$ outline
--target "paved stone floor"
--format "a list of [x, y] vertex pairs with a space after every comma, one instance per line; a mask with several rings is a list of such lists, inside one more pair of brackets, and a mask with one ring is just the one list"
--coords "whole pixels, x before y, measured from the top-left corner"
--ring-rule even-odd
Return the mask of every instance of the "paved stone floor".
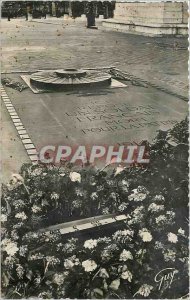
[[[187, 95], [188, 87], [188, 80], [187, 76], [188, 72], [188, 52], [187, 48], [188, 42], [187, 38], [156, 38], [133, 35], [119, 32], [108, 31], [98, 22], [98, 30], [90, 29], [85, 28], [85, 21], [55, 19], [56, 23], [48, 24], [43, 22], [43, 20], [34, 20], [38, 22], [28, 22], [21, 19], [14, 19], [9, 22], [6, 20], [2, 20], [2, 71], [7, 72], [17, 70], [34, 70], [42, 68], [77, 67], [91, 67], [111, 65], [115, 66], [147, 80], [168, 88], [182, 95]], [[60, 22], [59, 26], [57, 22]]]
[[[168, 88], [180, 95], [187, 95], [187, 64], [188, 60], [187, 39], [163, 38], [151, 38], [116, 32], [105, 31], [98, 22], [99, 30], [85, 29], [85, 22], [69, 20], [58, 23], [47, 24], [38, 20], [29, 22], [21, 20], [2, 21], [2, 71], [9, 73], [4, 75], [20, 81], [20, 74], [12, 74], [16, 71], [34, 71], [38, 69], [48, 69], [72, 67], [101, 67], [113, 65], [132, 74], [157, 84], [162, 87], [168, 86]], [[180, 121], [187, 115], [188, 109], [187, 103], [176, 97], [150, 87], [146, 88], [132, 85], [127, 82], [127, 87], [123, 88], [82, 91], [78, 93], [54, 93], [34, 94], [29, 88], [21, 93], [10, 88], [6, 88], [7, 93], [11, 100], [32, 141], [38, 149], [47, 144], [100, 144], [109, 144], [129, 142], [133, 141], [138, 142], [144, 139], [152, 140], [157, 130], [170, 128], [176, 121]], [[15, 146], [20, 152], [18, 168], [26, 157], [20, 148], [19, 141], [15, 141]], [[7, 118], [5, 113], [3, 124], [4, 134], [8, 136], [6, 122]], [[7, 145], [7, 155], [11, 156], [12, 150]]]

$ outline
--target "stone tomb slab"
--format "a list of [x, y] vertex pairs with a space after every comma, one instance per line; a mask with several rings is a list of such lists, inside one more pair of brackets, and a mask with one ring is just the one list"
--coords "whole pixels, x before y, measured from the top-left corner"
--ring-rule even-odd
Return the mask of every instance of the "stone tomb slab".
[[[88, 90], [77, 92], [66, 92], [35, 94], [29, 89], [19, 92], [13, 89], [6, 87], [5, 88], [25, 128], [37, 150], [46, 145], [111, 145], [135, 142], [137, 143], [146, 140], [152, 141], [159, 129], [166, 130], [171, 127], [177, 122], [185, 118], [188, 112], [188, 104], [180, 99], [150, 87], [146, 88], [127, 84], [127, 88], [109, 89], [101, 88], [97, 90]], [[10, 75], [11, 79], [19, 80], [19, 75]]]

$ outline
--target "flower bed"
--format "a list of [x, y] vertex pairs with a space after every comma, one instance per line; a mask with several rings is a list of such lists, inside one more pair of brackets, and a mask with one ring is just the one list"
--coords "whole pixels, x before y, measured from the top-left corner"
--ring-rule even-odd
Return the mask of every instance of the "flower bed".
[[[3, 188], [2, 203], [2, 216], [3, 228], [2, 253], [3, 257], [2, 278], [3, 292], [6, 298], [22, 298], [35, 297], [48, 299], [53, 298], [131, 298], [178, 298], [188, 293], [188, 271], [187, 267], [188, 251], [188, 171], [187, 154], [188, 123], [186, 119], [168, 132], [159, 132], [153, 145], [150, 146], [150, 165], [146, 168], [135, 167], [123, 170], [119, 169], [110, 173], [100, 172], [90, 167], [75, 171], [64, 166], [59, 168], [51, 166], [23, 166], [20, 175], [14, 175], [11, 183]], [[60, 234], [60, 231], [41, 233], [35, 230], [39, 222], [41, 226], [55, 223], [51, 220], [53, 210], [56, 218], [60, 210], [60, 222], [74, 218], [118, 212], [127, 212], [127, 219], [121, 223], [119, 230], [88, 239], [84, 236], [68, 238]], [[173, 268], [176, 283], [162, 282], [158, 281], [156, 274], [166, 268]], [[44, 223], [44, 215], [48, 222]]]

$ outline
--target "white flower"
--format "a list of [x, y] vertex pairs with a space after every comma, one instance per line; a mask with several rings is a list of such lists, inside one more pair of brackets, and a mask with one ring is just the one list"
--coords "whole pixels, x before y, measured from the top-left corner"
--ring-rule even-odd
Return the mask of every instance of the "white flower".
[[128, 207], [128, 204], [124, 202], [123, 202], [119, 205], [118, 210], [122, 212], [123, 211]]
[[94, 271], [97, 267], [97, 265], [94, 260], [91, 260], [89, 259], [84, 261], [83, 260], [82, 265], [86, 272], [90, 272]]
[[161, 215], [155, 219], [157, 224], [160, 225], [165, 225], [167, 223], [167, 219], [165, 215]]
[[73, 268], [74, 264], [72, 260], [68, 259], [66, 259], [64, 263], [64, 267], [67, 269], [69, 269]]
[[40, 253], [35, 253], [37, 254], [31, 255], [29, 256], [28, 260], [31, 261], [36, 260], [40, 260], [44, 259], [44, 255]]
[[75, 172], [70, 172], [70, 175], [69, 176], [72, 182], [77, 182], [75, 181], [81, 182], [81, 175], [79, 173]]
[[55, 265], [60, 263], [60, 260], [57, 258], [53, 256], [47, 256], [46, 259], [47, 262], [52, 265]]
[[15, 216], [15, 218], [22, 219], [22, 220], [26, 220], [27, 218], [26, 214], [23, 212], [19, 213], [18, 212]]
[[118, 289], [120, 285], [120, 279], [115, 279], [117, 280], [113, 280], [110, 285], [109, 287], [113, 290], [116, 290], [114, 291], [118, 290]]
[[20, 256], [25, 256], [28, 250], [28, 246], [26, 245], [22, 245], [21, 247], [20, 245], [19, 252]]
[[1, 214], [1, 222], [3, 223], [7, 221], [7, 215], [3, 214]]
[[163, 195], [156, 195], [154, 198], [154, 200], [159, 202], [160, 200], [162, 202], [163, 201], [164, 203], [165, 199]]
[[148, 208], [148, 211], [154, 212], [158, 212], [164, 210], [164, 205], [158, 205], [154, 203], [151, 203]]
[[20, 249], [17, 247], [17, 243], [14, 242], [9, 239], [4, 239], [2, 242], [3, 250], [7, 252], [7, 253], [10, 257], [15, 255], [15, 253]]
[[140, 257], [144, 256], [145, 253], [146, 255], [147, 250], [145, 249], [139, 249], [141, 250], [137, 251], [136, 255], [137, 253], [137, 256], [142, 256]]
[[55, 200], [59, 199], [59, 195], [55, 192], [53, 192], [50, 196], [50, 198]]
[[132, 277], [133, 277], [131, 272], [128, 270], [124, 271], [121, 275], [121, 278], [125, 280], [128, 280], [130, 283], [132, 281]]
[[31, 174], [34, 176], [39, 176], [42, 172], [43, 171], [39, 168], [37, 168], [33, 170]]
[[153, 286], [147, 284], [143, 284], [139, 289], [134, 296], [137, 294], [139, 294], [145, 297], [148, 297], [150, 295], [151, 291], [153, 288]]
[[120, 255], [120, 259], [118, 260], [123, 261], [127, 261], [128, 259], [132, 260], [133, 258], [133, 257], [130, 251], [128, 251], [124, 249]]
[[184, 236], [185, 235], [185, 231], [181, 228], [178, 229], [178, 234]]
[[12, 180], [11, 181], [13, 185], [16, 184], [22, 184], [24, 182], [24, 178], [19, 174], [12, 174]]
[[142, 201], [146, 198], [147, 194], [139, 192], [136, 191], [138, 190], [134, 190], [133, 189], [134, 193], [128, 196], [128, 200], [130, 201], [134, 200], [135, 201]]
[[92, 249], [96, 247], [98, 242], [97, 241], [97, 240], [90, 239], [90, 240], [85, 241], [84, 246], [84, 248]]
[[35, 205], [32, 206], [32, 210], [35, 214], [36, 213], [41, 211], [41, 208], [39, 206]]
[[55, 274], [53, 277], [53, 282], [58, 285], [62, 285], [64, 282], [65, 276], [62, 274]]
[[129, 187], [127, 186], [129, 186], [129, 184], [126, 180], [122, 180], [122, 185]]
[[167, 211], [166, 214], [168, 216], [169, 220], [172, 220], [175, 216], [175, 212], [171, 211]]
[[168, 233], [168, 241], [172, 243], [177, 243], [178, 239], [177, 235], [173, 233], [169, 232], [171, 233]]
[[139, 231], [139, 235], [142, 239], [144, 242], [150, 242], [152, 240], [152, 236], [150, 232], [145, 228], [143, 228], [143, 229]]
[[123, 231], [119, 230], [114, 233], [113, 235], [113, 239], [115, 240], [120, 236], [129, 236], [133, 237], [134, 233], [134, 231], [132, 230], [124, 229]]

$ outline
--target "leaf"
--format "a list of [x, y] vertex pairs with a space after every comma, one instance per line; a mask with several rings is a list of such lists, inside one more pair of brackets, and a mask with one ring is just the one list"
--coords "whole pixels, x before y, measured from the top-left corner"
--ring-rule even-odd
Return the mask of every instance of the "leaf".
[[121, 167], [117, 167], [115, 172], [115, 176], [121, 173], [125, 168]]
[[103, 297], [103, 291], [101, 289], [97, 288], [96, 288], [93, 290], [94, 294], [98, 294], [99, 296]]
[[28, 270], [27, 274], [26, 272], [26, 276], [30, 281], [32, 279], [33, 273], [31, 270]]
[[120, 279], [115, 279], [117, 280], [113, 280], [110, 285], [109, 287], [113, 290], [115, 291], [118, 290], [118, 289], [120, 285]]
[[7, 287], [9, 284], [10, 275], [9, 278], [4, 272], [2, 275], [3, 283], [3, 285]]
[[48, 277], [53, 275], [54, 273], [55, 275], [55, 271], [47, 271], [44, 276], [44, 277]]

